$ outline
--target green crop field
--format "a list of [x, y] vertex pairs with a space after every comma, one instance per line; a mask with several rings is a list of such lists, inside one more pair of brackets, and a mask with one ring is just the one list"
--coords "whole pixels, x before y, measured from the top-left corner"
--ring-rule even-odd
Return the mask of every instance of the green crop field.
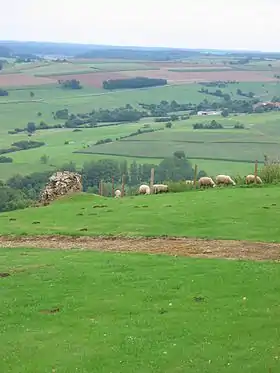
[[[259, 241], [275, 241], [280, 242], [279, 230], [280, 206], [277, 202], [279, 191], [279, 187], [247, 188], [237, 187], [239, 188], [221, 188], [205, 191], [191, 191], [183, 193], [166, 195], [129, 197], [119, 200], [87, 194], [64, 199], [47, 207], [35, 208], [0, 214], [1, 233], [5, 235], [9, 234], [24, 235], [40, 234], [103, 235], [148, 236], [157, 236], [161, 235], [234, 239], [243, 239]], [[34, 221], [40, 224], [33, 225]], [[86, 231], [82, 231], [86, 227]]]
[[[173, 152], [180, 150], [184, 151], [188, 158], [236, 161], [247, 161], [252, 162], [256, 160], [262, 161], [265, 154], [277, 159], [279, 155], [280, 139], [279, 116], [278, 112], [266, 115], [243, 115], [226, 119], [219, 117], [206, 118], [197, 116], [185, 121], [176, 122], [173, 128], [162, 131], [142, 134], [134, 137], [107, 144], [95, 145], [80, 151], [85, 153], [121, 156], [126, 156], [158, 158], [162, 158], [172, 155]], [[198, 122], [210, 122], [213, 118], [225, 127], [220, 130], [192, 130], [192, 124]], [[238, 123], [244, 124], [245, 129], [233, 129], [232, 127]]]

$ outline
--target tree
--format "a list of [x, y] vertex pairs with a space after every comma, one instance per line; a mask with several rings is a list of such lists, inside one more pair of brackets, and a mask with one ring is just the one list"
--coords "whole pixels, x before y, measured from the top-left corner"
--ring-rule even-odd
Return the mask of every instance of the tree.
[[35, 96], [34, 92], [31, 91], [30, 93], [30, 97], [33, 98]]
[[172, 127], [172, 123], [171, 122], [167, 122], [165, 125], [166, 128], [171, 128]]
[[129, 170], [130, 176], [130, 185], [134, 186], [139, 184], [138, 183], [140, 182], [139, 178], [139, 174], [137, 164], [135, 160], [131, 163]]
[[173, 155], [175, 158], [182, 159], [186, 159], [186, 156], [184, 151], [177, 151], [173, 153]]
[[231, 99], [230, 95], [228, 94], [224, 94], [223, 98], [224, 98], [225, 101], [230, 101]]
[[41, 117], [42, 115], [41, 111], [40, 113], [39, 111], [37, 114], [38, 117]]
[[228, 117], [229, 116], [229, 112], [228, 109], [224, 109], [221, 114], [223, 117]]
[[41, 163], [45, 165], [48, 164], [49, 160], [49, 156], [48, 156], [45, 154], [41, 156], [40, 161]]
[[30, 134], [34, 133], [36, 131], [36, 127], [35, 123], [31, 122], [30, 121], [27, 125], [27, 132]]
[[4, 65], [2, 61], [0, 61], [0, 72], [2, 70]]

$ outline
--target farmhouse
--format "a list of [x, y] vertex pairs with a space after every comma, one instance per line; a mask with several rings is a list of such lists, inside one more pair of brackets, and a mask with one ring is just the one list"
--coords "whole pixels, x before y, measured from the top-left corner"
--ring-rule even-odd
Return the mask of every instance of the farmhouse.
[[210, 116], [217, 115], [221, 115], [221, 111], [198, 111], [197, 115], [202, 116]]

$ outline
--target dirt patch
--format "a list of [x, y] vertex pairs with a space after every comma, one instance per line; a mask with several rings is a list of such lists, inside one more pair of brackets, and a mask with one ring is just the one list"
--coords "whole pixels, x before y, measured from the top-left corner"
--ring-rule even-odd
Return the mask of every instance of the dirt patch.
[[0, 272], [0, 278], [3, 278], [11, 276], [10, 275], [10, 273], [4, 272]]
[[60, 312], [60, 308], [56, 308], [52, 309], [46, 310], [41, 310], [40, 313], [45, 314], [54, 314]]
[[182, 256], [204, 258], [248, 259], [257, 260], [269, 260], [280, 261], [280, 243], [270, 243], [224, 240], [207, 240], [199, 239], [177, 238], [126, 238], [114, 237], [110, 238], [86, 237], [54, 236], [13, 237], [0, 236], [0, 247], [12, 247], [59, 249], [74, 249], [103, 251], [122, 252], [137, 252], [157, 254], [165, 254], [177, 256]]
[[26, 86], [32, 86], [57, 83], [55, 82], [58, 80], [55, 80], [50, 77], [51, 78], [36, 77], [31, 75], [19, 74], [1, 74], [0, 77], [0, 87], [5, 87]]

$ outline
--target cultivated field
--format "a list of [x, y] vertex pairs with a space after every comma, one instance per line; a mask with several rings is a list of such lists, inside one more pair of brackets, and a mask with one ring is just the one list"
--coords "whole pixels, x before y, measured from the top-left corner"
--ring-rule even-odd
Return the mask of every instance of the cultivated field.
[[[280, 201], [278, 185], [224, 187], [147, 196], [128, 196], [118, 199], [83, 193], [61, 198], [50, 205], [0, 213], [0, 273], [2, 306], [0, 310], [0, 371], [12, 373], [107, 373], [111, 372], [134, 373], [223, 373], [275, 373], [280, 371], [279, 333], [277, 327], [279, 320]], [[178, 150], [184, 151], [188, 159], [213, 177], [220, 173], [243, 176], [254, 171], [254, 160], [263, 161], [264, 155], [279, 158], [280, 140], [280, 111], [255, 114], [201, 117], [192, 115], [181, 120], [174, 120], [170, 129], [148, 116], [138, 122], [91, 128], [82, 128], [78, 131], [68, 128], [37, 130], [30, 138], [26, 132], [7, 134], [10, 130], [26, 128], [28, 121], [38, 125], [42, 120], [50, 126], [64, 124], [65, 120], [53, 119], [56, 110], [69, 109], [69, 114], [88, 113], [93, 110], [118, 108], [130, 105], [139, 110], [139, 103], [157, 104], [165, 100], [186, 103], [216, 102], [222, 98], [198, 92], [203, 86], [194, 82], [210, 80], [238, 80], [221, 90], [233, 99], [248, 100], [236, 91], [253, 92], [256, 98], [266, 102], [280, 95], [279, 79], [275, 75], [280, 74], [279, 61], [251, 60], [245, 64], [236, 57], [201, 56], [199, 60], [193, 59], [165, 62], [127, 60], [75, 59], [22, 63], [10, 58], [0, 73], [0, 87], [8, 91], [9, 95], [0, 97], [0, 149], [10, 148], [14, 142], [28, 140], [45, 142], [43, 147], [4, 154], [12, 158], [13, 163], [0, 163], [0, 180], [5, 180], [17, 173], [26, 175], [36, 171], [54, 170], [73, 160], [80, 171], [85, 161], [108, 158], [132, 162], [157, 164]], [[140, 76], [168, 78], [168, 86], [110, 92], [102, 90], [103, 79]], [[83, 89], [67, 90], [58, 85], [57, 79], [80, 79]], [[194, 130], [193, 125], [199, 122], [208, 123], [214, 120], [223, 125], [222, 129]], [[159, 131], [141, 134], [121, 140], [119, 138], [149, 127]], [[3, 187], [1, 197], [9, 201], [9, 188]], [[95, 145], [97, 141], [109, 138], [111, 143]], [[245, 129], [233, 128], [241, 123]], [[41, 163], [42, 155], [49, 161]]]
[[224, 80], [234, 80], [242, 82], [272, 82], [278, 79], [274, 77], [280, 70], [280, 65], [275, 63], [269, 67], [264, 64], [257, 63], [244, 66], [239, 66], [224, 64], [219, 61], [211, 64], [200, 61], [196, 63], [180, 62], [160, 62], [116, 61], [74, 60], [76, 59], [65, 62], [55, 62], [27, 63], [19, 64], [11, 63], [5, 70], [0, 73], [0, 87], [49, 84], [55, 83], [59, 79], [78, 79], [85, 85], [101, 88], [103, 80], [120, 78], [142, 76], [161, 78], [167, 79], [170, 84], [187, 83], [192, 83], [201, 81]]
[[[65, 108], [74, 114], [87, 112], [93, 109], [118, 107], [130, 104], [138, 108], [139, 102], [158, 103], [162, 100], [199, 103], [205, 99], [212, 102], [218, 98], [198, 92], [201, 86], [192, 82], [206, 79], [207, 73], [210, 80], [237, 79], [241, 83], [231, 84], [222, 90], [236, 99], [241, 99], [236, 94], [237, 89], [247, 92], [252, 91], [262, 100], [268, 100], [280, 94], [280, 86], [278, 82], [264, 82], [268, 79], [278, 80], [273, 76], [280, 68], [277, 62], [271, 62], [273, 71], [263, 71], [265, 63], [249, 63], [250, 71], [245, 71], [249, 67], [230, 65], [226, 59], [218, 58], [202, 58], [198, 61], [144, 62], [138, 61], [71, 59], [67, 62], [39, 62], [18, 64], [12, 61], [0, 74], [0, 85], [9, 90], [9, 97], [0, 97], [0, 147], [9, 147], [14, 141], [26, 140], [26, 134], [8, 135], [8, 130], [25, 127], [29, 121], [38, 124], [42, 121], [52, 125], [62, 122], [53, 118], [52, 112]], [[143, 135], [122, 142], [90, 147], [85, 154], [75, 154], [74, 151], [84, 151], [84, 147], [93, 145], [97, 141], [106, 138], [114, 139], [120, 136], [125, 136], [146, 125], [156, 128], [165, 126], [153, 123], [153, 118], [146, 118], [138, 123], [130, 123], [115, 127], [108, 127], [100, 129], [85, 129], [76, 133], [68, 129], [37, 131], [32, 138], [46, 143], [45, 147], [9, 154], [13, 159], [13, 164], [0, 164], [1, 179], [6, 179], [16, 173], [24, 174], [35, 171], [53, 169], [69, 161], [74, 161], [80, 168], [86, 160], [110, 157], [117, 159], [127, 159], [130, 163], [134, 158], [140, 163], [145, 162], [159, 163], [162, 158], [176, 150], [184, 150], [189, 157], [207, 172], [214, 175], [220, 172], [243, 175], [253, 170], [250, 163], [234, 161], [247, 161], [262, 160], [264, 153], [278, 158], [279, 130], [278, 126], [279, 118], [278, 113], [267, 114], [232, 117], [228, 122], [220, 118], [212, 118], [224, 123], [244, 123], [246, 130], [240, 131], [236, 130], [214, 131], [192, 131], [192, 124], [200, 119], [195, 117], [188, 121], [175, 122], [172, 129], [152, 134]], [[109, 92], [100, 88], [104, 79], [140, 75], [147, 76], [168, 77], [170, 85], [163, 87]], [[84, 87], [80, 90], [63, 90], [57, 83], [57, 79], [72, 79], [79, 73], [78, 77]], [[40, 159], [44, 154], [50, 158], [49, 165], [41, 164]], [[223, 74], [238, 74], [231, 78]], [[260, 75], [265, 81], [258, 82]]]

